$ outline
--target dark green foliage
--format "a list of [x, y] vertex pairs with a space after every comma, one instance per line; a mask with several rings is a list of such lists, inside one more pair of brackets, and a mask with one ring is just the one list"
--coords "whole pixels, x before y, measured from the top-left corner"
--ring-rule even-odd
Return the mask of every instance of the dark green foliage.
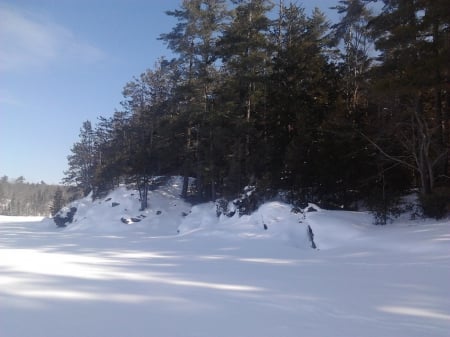
[[429, 194], [421, 194], [420, 199], [423, 210], [425, 216], [434, 218], [439, 219], [443, 218], [450, 213], [450, 187], [440, 187], [434, 189], [433, 193]]
[[[175, 10], [166, 12], [177, 21], [172, 31], [160, 36], [176, 57], [172, 61], [160, 59], [153, 67], [127, 83], [123, 91], [122, 111], [116, 111], [112, 118], [100, 118], [96, 127], [85, 121], [80, 133], [80, 140], [72, 148], [66, 182], [80, 186], [86, 193], [92, 189], [95, 197], [100, 197], [120, 183], [134, 183], [139, 190], [142, 210], [148, 207], [147, 197], [155, 176], [178, 175], [183, 177], [182, 197], [194, 202], [220, 199], [217, 214], [229, 214], [228, 201], [234, 200], [240, 214], [249, 214], [264, 200], [280, 195], [297, 206], [313, 202], [323, 207], [338, 209], [358, 209], [359, 205], [369, 206], [380, 223], [386, 223], [395, 214], [399, 197], [412, 188], [420, 188], [426, 214], [441, 214], [442, 199], [434, 193], [436, 186], [449, 186], [450, 100], [448, 81], [450, 52], [447, 40], [450, 23], [449, 7], [445, 0], [428, 1], [386, 0], [378, 13], [369, 11], [367, 0], [339, 0], [335, 7], [342, 19], [330, 27], [327, 19], [319, 9], [307, 14], [300, 5], [280, 1], [277, 8], [268, 0], [186, 0]], [[255, 191], [239, 199], [246, 186], [254, 186]]]
[[443, 82], [448, 81], [449, 61], [449, 47], [443, 36], [448, 36], [450, 19], [448, 2], [445, 9], [442, 1], [416, 1], [402, 0], [386, 1], [381, 13], [372, 20], [371, 28], [375, 37], [375, 45], [380, 52], [379, 63], [372, 71], [373, 83], [372, 92], [380, 101], [380, 107], [384, 110], [378, 115], [383, 118], [377, 121], [378, 133], [391, 142], [393, 140], [402, 147], [401, 152], [394, 152], [389, 146], [373, 143], [385, 157], [415, 171], [420, 181], [421, 194], [431, 194], [439, 176], [446, 176], [446, 184], [448, 184], [448, 170], [449, 140], [448, 133], [449, 119], [448, 90]]
[[64, 183], [69, 184], [73, 184], [83, 190], [84, 196], [86, 196], [93, 190], [94, 184], [94, 177], [96, 161], [95, 141], [94, 137], [95, 137], [94, 131], [90, 121], [85, 121], [80, 130], [80, 141], [74, 144], [71, 150], [72, 154], [68, 156], [68, 161], [69, 169], [65, 173]]
[[58, 188], [55, 192], [54, 194], [52, 203], [50, 207], [51, 215], [54, 216], [58, 213], [60, 209], [64, 206], [66, 202], [64, 198], [62, 189], [60, 188]]

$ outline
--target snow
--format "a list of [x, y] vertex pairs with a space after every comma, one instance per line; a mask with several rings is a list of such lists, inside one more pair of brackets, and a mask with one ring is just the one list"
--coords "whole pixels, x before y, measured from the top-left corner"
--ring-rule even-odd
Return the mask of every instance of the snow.
[[[191, 206], [178, 198], [181, 182], [180, 178], [170, 180], [165, 186], [149, 193], [149, 210], [139, 211], [138, 192], [121, 187], [101, 200], [82, 199], [69, 206], [78, 207], [73, 223], [58, 229], [50, 219], [0, 217], [0, 337], [143, 336], [225, 336], [396, 337], [449, 336], [450, 327], [450, 221], [402, 221], [386, 226], [374, 226], [368, 213], [321, 210], [300, 214], [292, 213], [290, 206], [280, 202], [266, 203], [250, 216], [216, 217], [214, 203]], [[318, 250], [311, 249], [307, 233], [308, 224], [312, 229]]]

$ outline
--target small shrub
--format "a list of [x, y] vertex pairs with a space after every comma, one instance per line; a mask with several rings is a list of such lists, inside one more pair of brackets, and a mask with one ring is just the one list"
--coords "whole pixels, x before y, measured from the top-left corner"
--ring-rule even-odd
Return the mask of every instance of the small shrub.
[[401, 204], [401, 198], [403, 191], [386, 188], [384, 189], [378, 187], [371, 190], [365, 201], [369, 211], [373, 214], [374, 218], [374, 225], [385, 225], [392, 222], [401, 215], [402, 211]]
[[450, 200], [450, 187], [438, 187], [440, 188], [435, 188], [431, 194], [420, 194], [420, 201], [423, 209], [423, 213], [425, 216], [437, 219], [441, 219], [445, 217], [449, 212]]

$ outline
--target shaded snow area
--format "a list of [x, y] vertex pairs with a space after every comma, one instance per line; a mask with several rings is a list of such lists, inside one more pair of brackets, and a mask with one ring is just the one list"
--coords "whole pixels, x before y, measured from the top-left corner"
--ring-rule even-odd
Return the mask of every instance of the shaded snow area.
[[[192, 207], [178, 198], [181, 182], [174, 178], [164, 186], [149, 193], [150, 209], [140, 212], [137, 192], [122, 187], [101, 200], [82, 199], [68, 206], [77, 208], [73, 221], [64, 228], [57, 228], [50, 219], [0, 217], [0, 337], [104, 337], [140, 337], [213, 336], [248, 337], [256, 336], [355, 337], [416, 337], [450, 336], [450, 221], [403, 221], [385, 226], [373, 226], [371, 217], [365, 213], [321, 210], [315, 206], [315, 212], [293, 213], [290, 206], [279, 202], [266, 203], [250, 216], [217, 217], [215, 205], [211, 203]], [[318, 250], [312, 249], [308, 233], [308, 225], [312, 230]]]

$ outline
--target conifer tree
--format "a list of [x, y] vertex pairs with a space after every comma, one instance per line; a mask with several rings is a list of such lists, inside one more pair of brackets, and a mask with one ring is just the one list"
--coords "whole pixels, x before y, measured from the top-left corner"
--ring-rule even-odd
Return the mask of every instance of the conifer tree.
[[[197, 178], [197, 187], [200, 197], [203, 193], [205, 176], [204, 168], [208, 166], [211, 173], [211, 162], [205, 161], [205, 153], [210, 152], [205, 148], [212, 142], [211, 138], [213, 134], [206, 126], [206, 121], [210, 119], [211, 98], [213, 97], [212, 88], [213, 74], [215, 74], [215, 62], [217, 58], [216, 41], [227, 15], [225, 0], [183, 0], [180, 10], [168, 11], [167, 14], [176, 18], [178, 22], [171, 32], [161, 35], [161, 39], [167, 43], [168, 47], [178, 55], [177, 61], [182, 68], [182, 81], [176, 90], [181, 114], [180, 118], [186, 122], [184, 134], [185, 138], [183, 168], [184, 181], [182, 195], [187, 196], [189, 174], [194, 174]], [[214, 186], [214, 174], [209, 176], [209, 185]]]
[[234, 6], [232, 20], [225, 30], [223, 37], [220, 42], [222, 59], [226, 73], [225, 91], [228, 101], [226, 106], [233, 121], [232, 125], [235, 132], [232, 136], [235, 138], [228, 177], [226, 178], [229, 186], [235, 193], [239, 193], [246, 184], [255, 184], [257, 176], [261, 174], [263, 170], [258, 164], [263, 164], [261, 160], [264, 152], [261, 140], [264, 133], [263, 127], [267, 111], [267, 84], [270, 71], [270, 58], [269, 31], [271, 23], [267, 15], [272, 7], [271, 2], [264, 0], [233, 0]]
[[442, 132], [445, 122], [442, 117], [444, 106], [442, 100], [443, 84], [441, 76], [448, 68], [448, 58], [444, 60], [443, 54], [447, 53], [443, 37], [448, 29], [449, 21], [443, 17], [436, 19], [440, 24], [433, 24], [433, 13], [442, 6], [442, 2], [431, 2], [398, 0], [394, 1], [384, 1], [384, 6], [381, 14], [373, 20], [372, 28], [376, 36], [376, 47], [381, 53], [379, 60], [380, 64], [376, 69], [375, 90], [384, 97], [382, 108], [385, 124], [378, 126], [383, 135], [394, 137], [402, 147], [400, 154], [390, 150], [389, 145], [369, 139], [374, 146], [387, 158], [406, 167], [419, 176], [421, 192], [426, 195], [433, 192], [439, 173], [443, 171], [448, 153], [448, 144], [443, 144]]
[[93, 188], [93, 183], [95, 167], [94, 132], [90, 121], [85, 121], [80, 130], [80, 140], [74, 144], [71, 150], [72, 154], [68, 156], [68, 162], [69, 168], [65, 173], [64, 182], [69, 184], [73, 183], [82, 189], [86, 196]]
[[58, 212], [64, 206], [65, 202], [62, 189], [58, 187], [54, 194], [51, 206], [50, 207], [50, 211], [52, 216], [55, 216]]
[[361, 110], [367, 100], [367, 88], [368, 72], [373, 58], [368, 54], [374, 49], [373, 40], [368, 25], [372, 18], [372, 12], [362, 0], [340, 0], [338, 5], [332, 8], [342, 15], [340, 21], [332, 26], [332, 43], [336, 45], [343, 42], [343, 50], [341, 54], [343, 71], [344, 93], [348, 118], [349, 116], [355, 124], [361, 119]]

